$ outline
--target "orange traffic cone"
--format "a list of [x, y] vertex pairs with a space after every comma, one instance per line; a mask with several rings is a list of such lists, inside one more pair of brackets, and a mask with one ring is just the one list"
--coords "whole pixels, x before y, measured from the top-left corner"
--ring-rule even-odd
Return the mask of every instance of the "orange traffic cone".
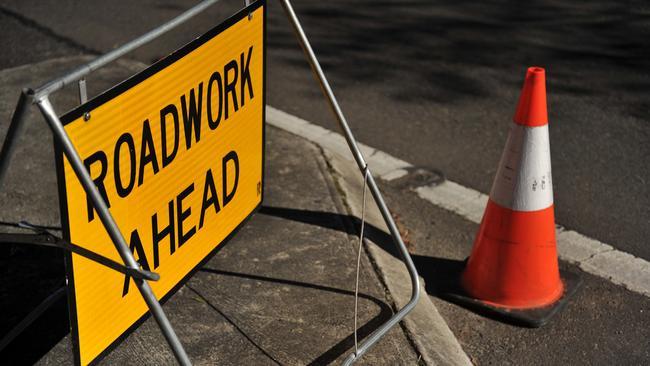
[[504, 316], [513, 321], [531, 326], [540, 326], [563, 305], [567, 295], [575, 290], [579, 281], [573, 274], [566, 274], [571, 279], [563, 282], [560, 278], [556, 248], [553, 194], [550, 157], [545, 79], [545, 69], [531, 66], [527, 71], [524, 85], [507, 141], [492, 188], [489, 200], [472, 251], [461, 278], [461, 284], [467, 300], [495, 314]]

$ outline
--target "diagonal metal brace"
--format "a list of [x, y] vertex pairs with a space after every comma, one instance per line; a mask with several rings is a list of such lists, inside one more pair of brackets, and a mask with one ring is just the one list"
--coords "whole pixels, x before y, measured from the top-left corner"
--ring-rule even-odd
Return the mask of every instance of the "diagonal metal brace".
[[22, 221], [18, 226], [34, 230], [36, 234], [18, 233], [0, 233], [0, 245], [5, 244], [17, 244], [34, 245], [58, 248], [69, 251], [109, 268], [126, 275], [136, 278], [145, 280], [156, 281], [160, 280], [160, 274], [142, 269], [129, 268], [111, 259], [67, 241], [54, 235], [42, 228]]

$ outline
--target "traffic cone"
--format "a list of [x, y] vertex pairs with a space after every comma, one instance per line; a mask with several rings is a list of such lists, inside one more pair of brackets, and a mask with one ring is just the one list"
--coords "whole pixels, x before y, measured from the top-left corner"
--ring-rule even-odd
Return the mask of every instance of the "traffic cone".
[[464, 300], [488, 312], [528, 326], [541, 326], [566, 303], [565, 299], [577, 288], [580, 279], [575, 275], [564, 271], [561, 281], [556, 248], [553, 194], [549, 142], [545, 79], [545, 69], [538, 67], [529, 67], [527, 72], [519, 102], [480, 227], [461, 279]]

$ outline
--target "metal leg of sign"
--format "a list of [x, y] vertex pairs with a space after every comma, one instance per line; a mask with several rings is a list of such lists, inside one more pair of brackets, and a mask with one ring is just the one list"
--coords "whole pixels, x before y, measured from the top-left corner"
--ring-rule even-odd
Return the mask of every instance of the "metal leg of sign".
[[[92, 202], [101, 221], [118, 251], [125, 266], [139, 271], [139, 266], [101, 196], [84, 166], [78, 153], [72, 143], [47, 96], [42, 96], [35, 99], [36, 103], [53, 133], [53, 136], [61, 146], [76, 175]], [[184, 349], [151, 288], [146, 280], [133, 278], [142, 296], [170, 346], [179, 364], [184, 365], [192, 365]]]
[[3, 182], [16, 145], [17, 140], [20, 135], [21, 134], [25, 124], [25, 119], [29, 105], [28, 101], [29, 99], [29, 90], [24, 89], [21, 93], [15, 109], [0, 152], [0, 189]]
[[[368, 186], [395, 243], [409, 272], [412, 286], [412, 293], [410, 301], [384, 324], [377, 329], [360, 344], [357, 351], [346, 358], [343, 365], [349, 365], [355, 362], [396, 324], [400, 321], [416, 306], [420, 293], [419, 280], [417, 271], [388, 209], [372, 175], [368, 174]], [[329, 103], [343, 133], [348, 145], [361, 173], [365, 171], [366, 163], [328, 82], [294, 11], [289, 0], [281, 0], [282, 5], [315, 76], [321, 87], [322, 91]]]

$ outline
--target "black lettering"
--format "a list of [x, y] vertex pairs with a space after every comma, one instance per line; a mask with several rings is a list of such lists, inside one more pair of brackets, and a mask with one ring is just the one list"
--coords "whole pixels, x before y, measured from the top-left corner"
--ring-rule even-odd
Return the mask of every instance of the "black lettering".
[[174, 202], [172, 199], [168, 204], [169, 225], [160, 230], [158, 228], [158, 218], [156, 212], [152, 217], [152, 229], [153, 249], [154, 265], [154, 269], [158, 267], [160, 263], [159, 258], [159, 247], [160, 243], [165, 237], [169, 236], [170, 250], [170, 255], [175, 252], [175, 236], [174, 213]]
[[[222, 114], [223, 92], [222, 80], [221, 76], [218, 72], [214, 72], [211, 76], [209, 80], [207, 91], [207, 109], [208, 123], [209, 127], [213, 130], [217, 128], [220, 122]], [[218, 103], [216, 103], [218, 110], [216, 117], [217, 118], [213, 118], [212, 101], [212, 88], [215, 83], [218, 88]]]
[[[107, 155], [102, 151], [97, 151], [84, 160], [84, 166], [85, 166], [100, 194], [108, 207], [110, 208], [110, 204], [104, 184], [104, 180], [107, 173]], [[91, 222], [94, 218], [94, 207], [88, 195], [86, 195], [87, 200], [87, 212], [88, 222]], [[100, 164], [100, 170], [99, 174], [96, 178], [92, 178], [91, 166], [99, 161]]]
[[[114, 177], [116, 189], [119, 196], [123, 198], [127, 196], [132, 190], [135, 184], [136, 166], [135, 147], [133, 137], [128, 133], [124, 133], [119, 137], [115, 146], [114, 157]], [[121, 167], [120, 156], [120, 152], [122, 144], [127, 144], [129, 155], [130, 174], [127, 186], [125, 187], [122, 182], [120, 171]]]
[[186, 147], [189, 151], [192, 143], [192, 129], [194, 129], [194, 137], [196, 142], [198, 143], [200, 139], [201, 117], [203, 83], [200, 83], [198, 87], [198, 105], [195, 95], [194, 88], [190, 90], [189, 97], [189, 108], [188, 108], [185, 95], [181, 95], [181, 104], [186, 143]]
[[[234, 106], [234, 112], [238, 111], [238, 107], [237, 94], [235, 89], [238, 78], [238, 69], [236, 60], [232, 60], [224, 66], [224, 81], [225, 99], [224, 103], [225, 115], [225, 119], [228, 119], [229, 115], [229, 102], [228, 95], [231, 94], [232, 101]], [[233, 70], [234, 74], [233, 79], [229, 82], [229, 71]]]
[[[131, 233], [130, 242], [130, 249], [134, 256], [137, 252], [137, 260], [140, 265], [142, 269], [149, 271], [150, 269], [142, 244], [141, 240], [136, 229]], [[126, 296], [129, 290], [129, 286], [131, 278], [130, 276], [125, 274], [122, 297]]]
[[[239, 169], [239, 164], [238, 157], [235, 151], [230, 151], [222, 160], [222, 168], [223, 190], [223, 196], [222, 203], [224, 208], [232, 199], [236, 191], [238, 185]], [[227, 170], [228, 161], [233, 161], [235, 170], [235, 174], [234, 183], [231, 191], [227, 193], [227, 181], [228, 183], [227, 174], [228, 168]]]
[[[164, 108], [160, 112], [161, 136], [162, 162], [162, 167], [164, 168], [172, 162], [176, 155], [178, 150], [179, 144], [179, 118], [177, 108], [172, 103]], [[172, 151], [168, 154], [167, 145], [167, 139], [166, 116], [171, 114], [173, 118], [174, 128], [174, 143]]]
[[145, 120], [143, 126], [143, 134], [142, 138], [139, 171], [138, 186], [142, 186], [144, 179], [144, 170], [147, 163], [152, 165], [153, 174], [156, 174], [159, 170], [157, 159], [150, 127], [149, 120]]
[[203, 225], [205, 216], [205, 212], [211, 205], [214, 206], [215, 213], [218, 213], [220, 211], [220, 207], [216, 190], [212, 173], [210, 169], [207, 170], [203, 194], [202, 204], [199, 223], [199, 229], [201, 229]]
[[196, 227], [194, 226], [186, 233], [184, 233], [183, 228], [183, 223], [191, 214], [191, 207], [189, 207], [185, 210], [183, 210], [183, 201], [189, 194], [193, 192], [194, 188], [194, 182], [186, 188], [177, 196], [176, 203], [177, 228], [179, 237], [178, 244], [179, 248], [186, 242], [194, 235], [196, 231]]
[[242, 52], [240, 56], [240, 80], [241, 85], [240, 92], [240, 104], [242, 108], [245, 103], [245, 86], [248, 85], [248, 89], [250, 98], [248, 99], [253, 99], [253, 89], [251, 81], [250, 72], [249, 68], [253, 47], [251, 46], [248, 51], [246, 62], [244, 64], [244, 53]]

